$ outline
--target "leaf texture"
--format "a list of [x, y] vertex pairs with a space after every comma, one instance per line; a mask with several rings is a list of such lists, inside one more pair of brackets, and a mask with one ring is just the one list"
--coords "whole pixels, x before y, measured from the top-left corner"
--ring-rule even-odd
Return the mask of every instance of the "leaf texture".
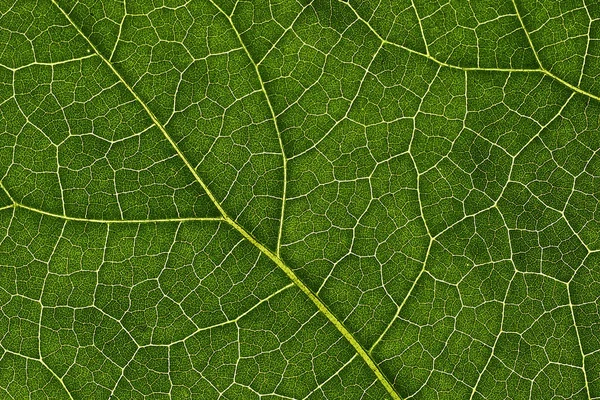
[[160, 0], [0, 0], [0, 397], [18, 399], [600, 399], [600, 5], [591, 0], [377, 0]]

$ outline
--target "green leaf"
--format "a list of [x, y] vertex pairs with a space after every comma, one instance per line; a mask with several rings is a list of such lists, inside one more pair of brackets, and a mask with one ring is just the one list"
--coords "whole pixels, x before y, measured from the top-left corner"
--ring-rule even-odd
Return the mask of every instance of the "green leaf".
[[0, 5], [0, 397], [19, 399], [409, 399], [600, 399], [600, 5], [590, 0], [343, 0], [174, 0], [152, 1], [64, 0], [1, 0]]

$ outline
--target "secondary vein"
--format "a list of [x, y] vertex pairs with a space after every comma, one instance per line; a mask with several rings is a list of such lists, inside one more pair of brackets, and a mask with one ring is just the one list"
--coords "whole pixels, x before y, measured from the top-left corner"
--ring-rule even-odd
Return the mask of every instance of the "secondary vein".
[[600, 101], [600, 97], [584, 90], [579, 87], [569, 83], [551, 72], [544, 67], [539, 59], [534, 47], [517, 10], [517, 15], [522, 27], [526, 34], [528, 40], [539, 66], [538, 68], [512, 68], [490, 67], [464, 67], [447, 63], [437, 59], [429, 54], [422, 53], [418, 51], [386, 39], [379, 34], [365, 19], [361, 17], [351, 5], [347, 2], [342, 0], [338, 0], [349, 7], [353, 12], [358, 20], [362, 21], [368, 28], [372, 32], [385, 44], [396, 47], [413, 54], [421, 56], [444, 67], [465, 71], [485, 71], [494, 72], [517, 73], [541, 73], [555, 80], [573, 91], [595, 100]]
[[283, 179], [282, 202], [280, 217], [280, 222], [278, 232], [278, 237], [276, 250], [279, 257], [280, 252], [281, 242], [283, 227], [283, 223], [285, 212], [285, 206], [287, 186], [287, 158], [285, 154], [282, 135], [278, 125], [277, 119], [272, 104], [268, 95], [257, 63], [253, 59], [247, 47], [243, 41], [239, 32], [233, 22], [230, 16], [225, 13], [213, 0], [210, 0], [211, 3], [228, 21], [236, 35], [246, 55], [254, 67], [256, 75], [269, 110], [277, 135], [282, 156], [283, 168]]
[[114, 220], [100, 219], [76, 217], [53, 213], [16, 202], [7, 206], [0, 208], [0, 210], [11, 208], [20, 208], [44, 215], [69, 221], [73, 221], [93, 223], [116, 224], [125, 224], [129, 223], [133, 224], [150, 223], [173, 222], [211, 221], [224, 221], [224, 217], [194, 217], [172, 218], [141, 219], [122, 219]]

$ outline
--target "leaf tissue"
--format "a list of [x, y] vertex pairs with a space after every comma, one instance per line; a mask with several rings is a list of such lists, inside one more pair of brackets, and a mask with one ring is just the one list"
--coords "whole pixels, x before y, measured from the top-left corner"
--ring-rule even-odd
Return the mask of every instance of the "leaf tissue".
[[600, 2], [585, 0], [0, 0], [0, 399], [600, 399]]

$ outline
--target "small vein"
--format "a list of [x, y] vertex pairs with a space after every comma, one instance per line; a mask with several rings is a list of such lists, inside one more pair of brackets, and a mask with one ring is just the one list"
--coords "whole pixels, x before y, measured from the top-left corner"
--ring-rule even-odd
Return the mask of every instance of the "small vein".
[[584, 353], [580, 334], [576, 319], [572, 300], [571, 295], [571, 289], [570, 284], [567, 287], [567, 291], [569, 303], [569, 308], [576, 334], [578, 345], [582, 359], [582, 364], [581, 368], [583, 372], [584, 378], [585, 387], [588, 398], [592, 398], [590, 391], [589, 384], [588, 385], [589, 380], [587, 374], [585, 362], [586, 355]]

